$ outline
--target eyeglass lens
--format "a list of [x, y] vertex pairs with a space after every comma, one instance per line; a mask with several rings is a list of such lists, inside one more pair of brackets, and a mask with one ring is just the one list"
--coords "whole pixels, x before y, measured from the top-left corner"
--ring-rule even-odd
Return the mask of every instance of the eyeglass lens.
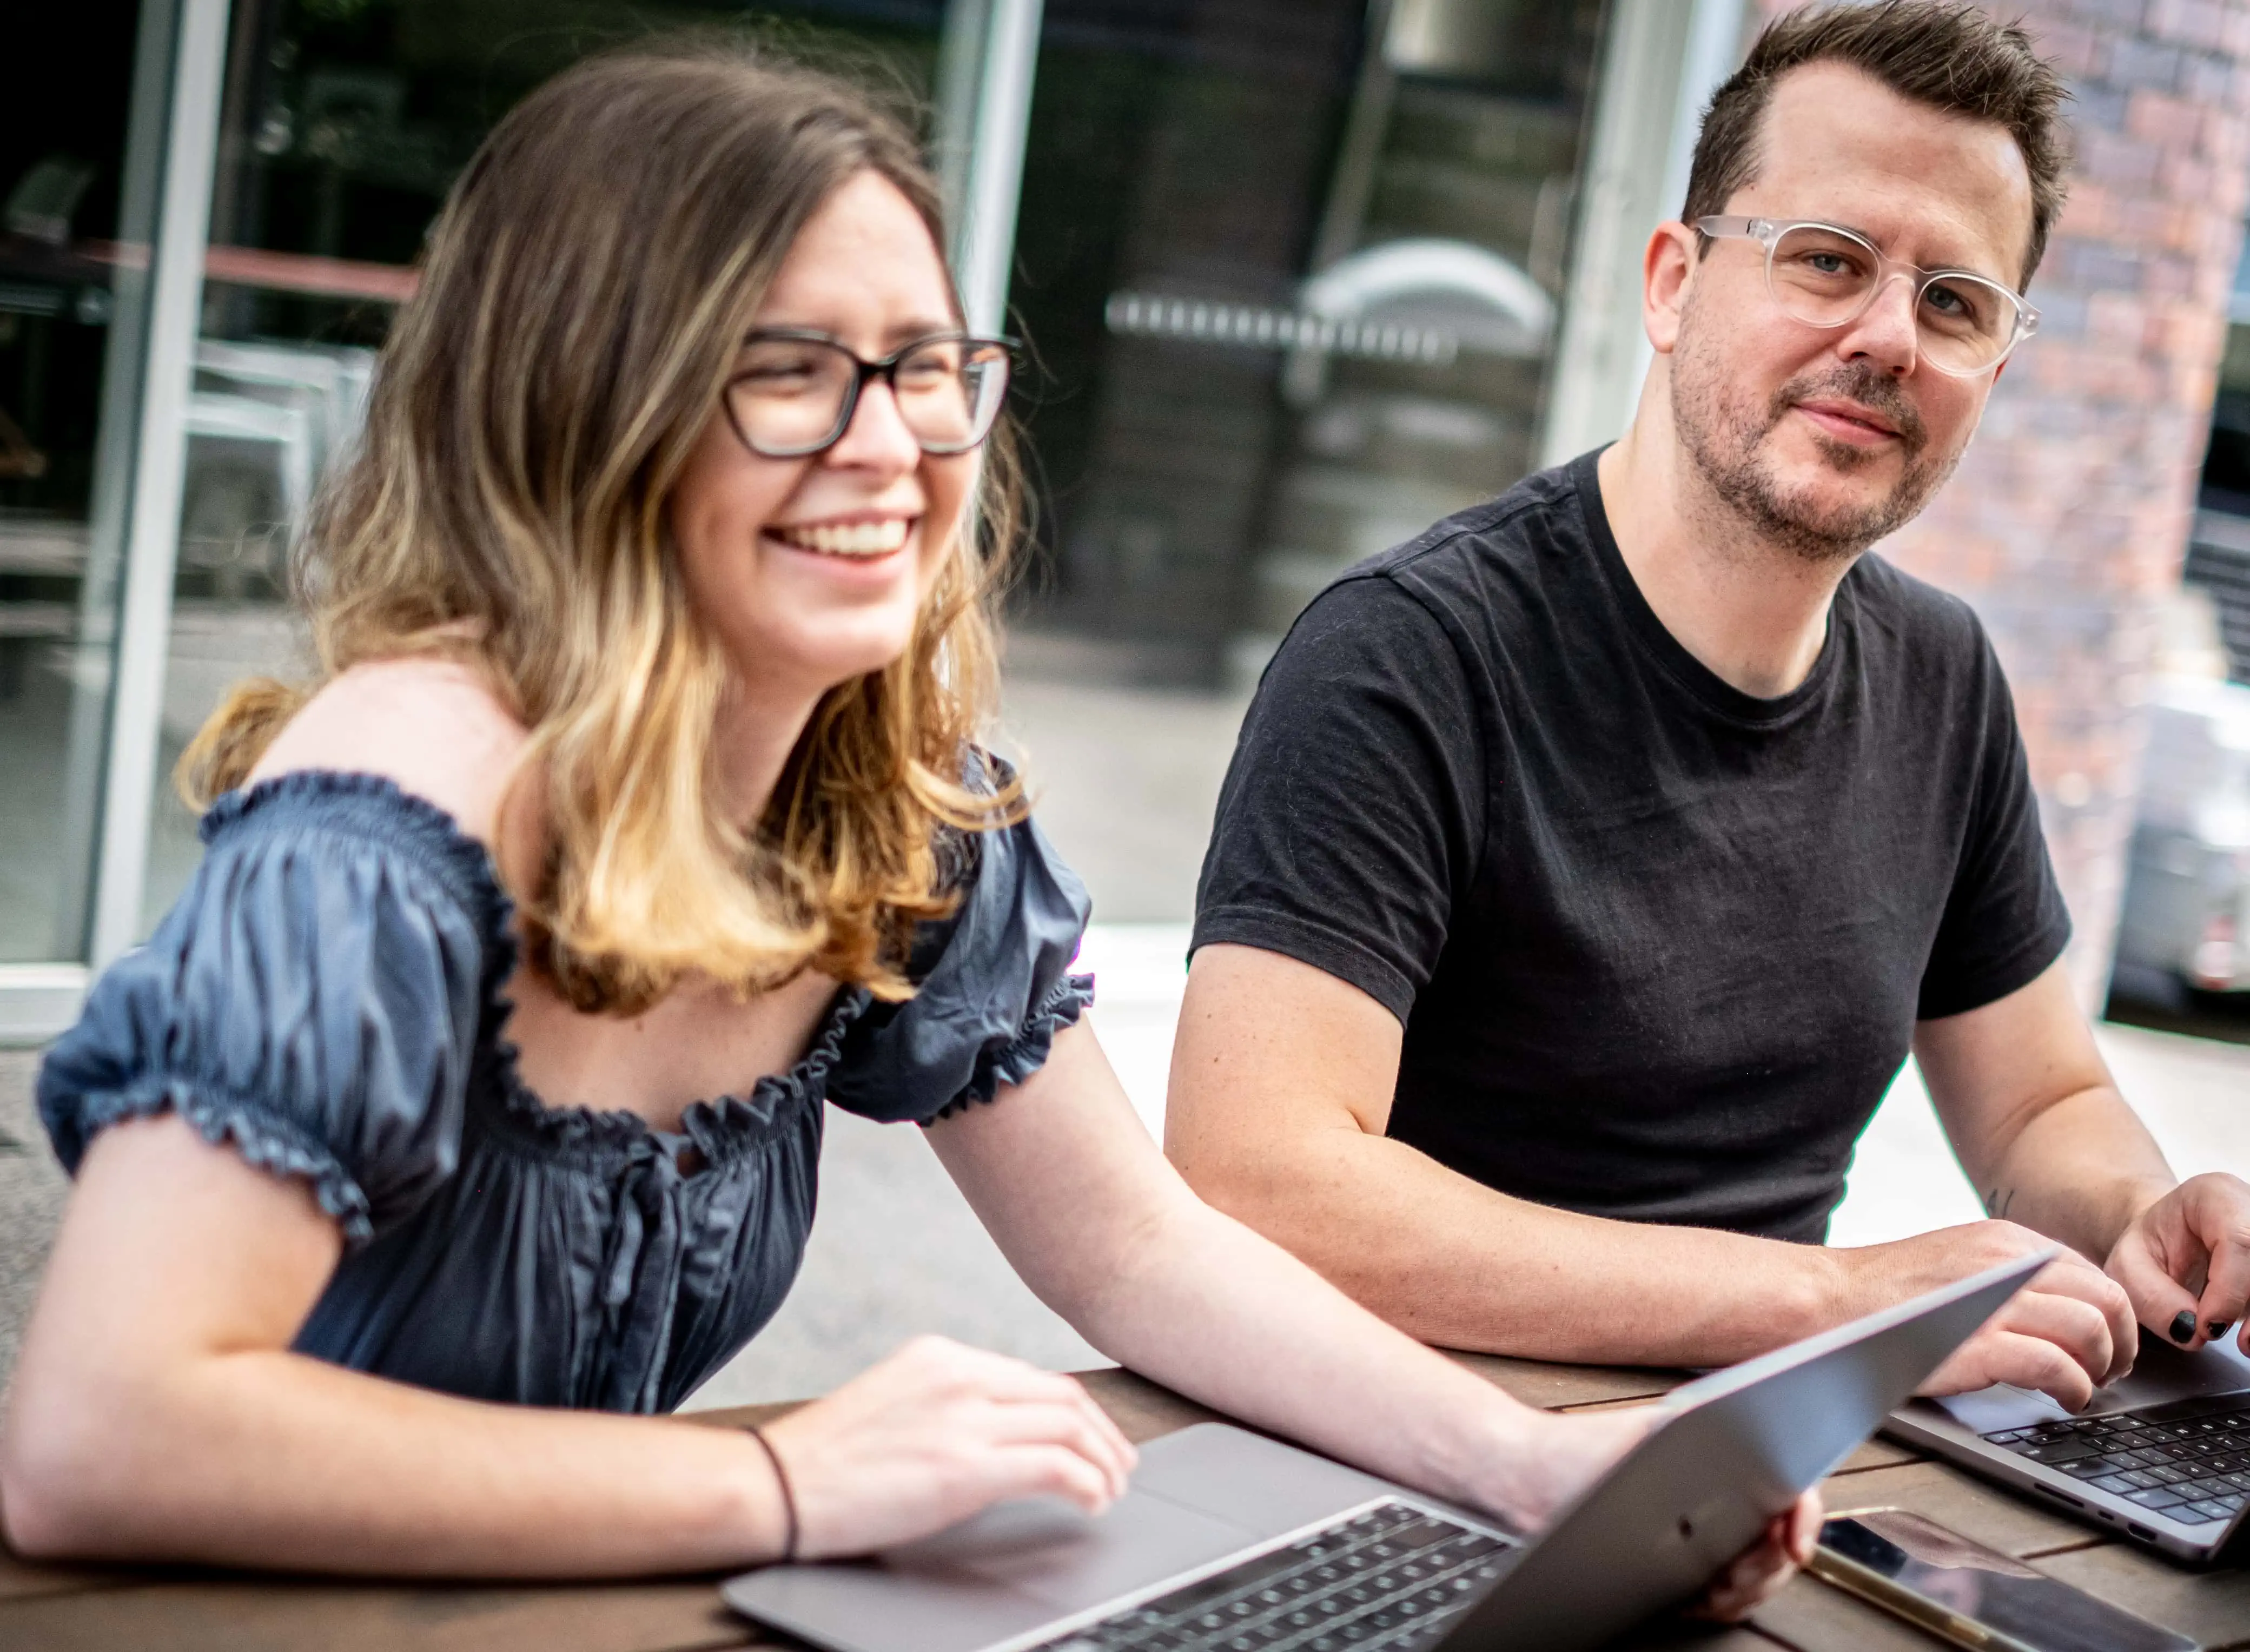
[[[1787, 315], [1815, 326], [1838, 326], [1853, 319], [1869, 305], [1883, 279], [1880, 258], [1873, 246], [1849, 235], [1817, 226], [1796, 226], [1784, 232], [1771, 245], [1768, 273], [1774, 298]], [[1950, 273], [1925, 281], [1915, 307], [1920, 343], [1934, 366], [1961, 375], [1979, 370], [2004, 356], [2018, 337], [2020, 308], [2013, 294], [1997, 284], [1972, 275]]]
[[[726, 391], [728, 411], [742, 439], [756, 452], [777, 458], [816, 452], [839, 439], [850, 416], [860, 365], [849, 350], [825, 341], [770, 338], [750, 342]], [[989, 434], [1003, 403], [1008, 377], [1008, 358], [1004, 346], [974, 341], [940, 338], [916, 347], [900, 359], [891, 378], [900, 417], [925, 452], [950, 454], [973, 447]]]

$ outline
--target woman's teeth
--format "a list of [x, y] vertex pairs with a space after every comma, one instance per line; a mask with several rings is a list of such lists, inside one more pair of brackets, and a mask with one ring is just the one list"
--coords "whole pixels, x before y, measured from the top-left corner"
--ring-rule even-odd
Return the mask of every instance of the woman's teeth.
[[775, 528], [769, 530], [777, 538], [795, 547], [823, 554], [848, 556], [872, 557], [894, 552], [905, 544], [909, 525], [904, 518], [890, 519], [847, 524], [809, 524]]

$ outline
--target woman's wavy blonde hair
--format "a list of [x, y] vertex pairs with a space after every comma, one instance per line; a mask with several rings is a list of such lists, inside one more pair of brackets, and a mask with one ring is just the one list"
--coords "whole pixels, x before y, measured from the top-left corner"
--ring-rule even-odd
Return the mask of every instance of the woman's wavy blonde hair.
[[976, 531], [956, 530], [902, 657], [829, 692], [812, 715], [763, 820], [748, 828], [721, 812], [714, 780], [714, 731], [729, 672], [689, 602], [670, 536], [668, 501], [765, 291], [801, 226], [840, 183], [870, 169], [898, 187], [944, 246], [937, 192], [905, 125], [856, 85], [758, 53], [700, 48], [594, 59], [540, 87], [498, 125], [455, 185], [431, 235], [418, 293], [403, 308], [379, 361], [362, 445], [318, 502], [294, 567], [319, 667], [310, 685], [259, 680], [237, 687], [183, 757], [177, 784], [193, 807], [242, 784], [271, 738], [321, 683], [361, 662], [438, 655], [468, 662], [531, 735], [521, 775], [538, 774], [547, 861], [527, 874], [511, 868], [528, 960], [579, 1009], [636, 1013], [692, 971], [749, 993], [812, 968], [896, 999], [914, 924], [951, 909], [942, 840], [1021, 816], [1019, 784], [970, 785], [963, 763], [994, 700], [993, 577], [1018, 519], [1018, 467], [1004, 434], [985, 452]]

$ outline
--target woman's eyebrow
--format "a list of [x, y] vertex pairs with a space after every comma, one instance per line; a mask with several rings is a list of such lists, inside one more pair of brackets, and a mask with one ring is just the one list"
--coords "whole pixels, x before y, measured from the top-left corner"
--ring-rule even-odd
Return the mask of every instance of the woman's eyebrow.
[[935, 335], [963, 334], [965, 328], [958, 318], [949, 315], [940, 319], [925, 319], [905, 322], [887, 330], [885, 336], [887, 344], [895, 347]]
[[[963, 335], [967, 330], [958, 317], [949, 315], [908, 320], [885, 328], [880, 335], [887, 350], [933, 336]], [[738, 345], [747, 346], [763, 335], [777, 335], [807, 336], [845, 344], [845, 334], [831, 327], [804, 321], [763, 321], [749, 328]]]

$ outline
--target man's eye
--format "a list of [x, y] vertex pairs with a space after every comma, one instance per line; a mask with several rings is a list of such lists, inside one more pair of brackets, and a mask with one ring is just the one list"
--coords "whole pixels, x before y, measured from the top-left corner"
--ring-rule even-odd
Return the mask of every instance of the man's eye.
[[1981, 308], [1971, 294], [1957, 287], [1934, 283], [1924, 293], [1924, 303], [1939, 319], [1956, 323], [1977, 323], [1981, 318]]
[[1860, 262], [1847, 251], [1837, 248], [1814, 246], [1792, 251], [1790, 263], [1802, 277], [1826, 282], [1846, 282], [1858, 279], [1862, 273]]

